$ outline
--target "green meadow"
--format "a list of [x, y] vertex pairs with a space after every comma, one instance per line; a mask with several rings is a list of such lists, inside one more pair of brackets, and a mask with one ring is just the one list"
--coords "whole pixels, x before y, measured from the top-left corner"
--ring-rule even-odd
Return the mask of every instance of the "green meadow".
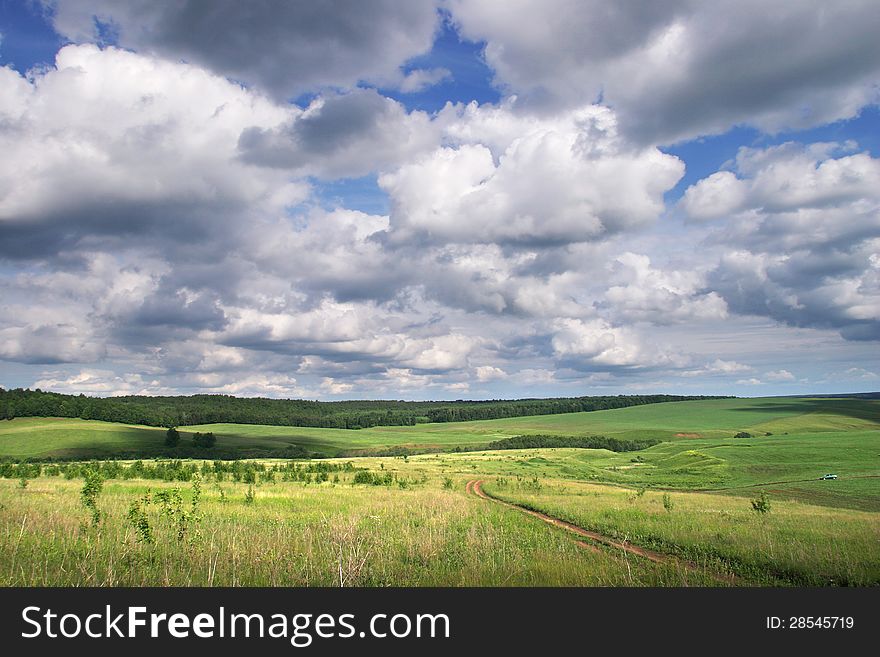
[[[498, 439], [520, 435], [553, 435], [584, 436], [598, 434], [621, 438], [653, 438], [676, 442], [698, 438], [728, 438], [742, 430], [756, 435], [868, 431], [880, 428], [880, 400], [803, 398], [756, 398], [672, 402], [601, 411], [477, 421], [423, 424], [412, 426], [375, 427], [356, 430], [236, 424], [212, 424], [180, 427], [183, 434], [212, 431], [218, 438], [218, 447], [242, 450], [302, 446], [322, 456], [333, 456], [343, 452], [404, 447], [415, 449], [450, 449], [456, 447], [477, 447]], [[141, 452], [145, 456], [163, 452], [164, 429], [67, 418], [19, 418], [0, 423], [0, 457], [25, 458], [114, 456], [122, 452]]]
[[[464, 481], [447, 490], [439, 480], [402, 488], [353, 484], [349, 475], [337, 483], [310, 484], [288, 483], [262, 484], [251, 487], [242, 483], [204, 484], [197, 519], [180, 538], [175, 518], [153, 503], [146, 513], [154, 540], [145, 543], [127, 518], [132, 502], [164, 490], [180, 489], [187, 510], [192, 496], [188, 485], [137, 481], [106, 482], [97, 504], [103, 516], [99, 526], [92, 527], [79, 499], [82, 482], [40, 477], [21, 490], [14, 481], [0, 479], [0, 584], [36, 586], [479, 586], [669, 586], [713, 584], [710, 571], [689, 572], [677, 566], [623, 558], [613, 552], [583, 550], [560, 531], [550, 531], [540, 522], [464, 494]], [[247, 502], [248, 489], [253, 490], [253, 502]]]
[[[765, 398], [673, 402], [594, 412], [355, 430], [221, 424], [180, 427], [183, 446], [195, 431], [215, 433], [217, 445], [203, 450], [205, 460], [170, 462], [163, 429], [59, 418], [22, 418], [0, 422], [0, 460], [43, 459], [38, 474], [10, 469], [0, 483], [0, 583], [7, 585], [258, 585], [451, 586], [518, 585], [580, 586], [787, 585], [880, 585], [880, 400], [829, 398]], [[491, 441], [518, 436], [594, 436], [661, 441], [646, 449], [624, 452], [577, 448], [484, 449]], [[104, 481], [96, 503], [101, 520], [94, 525], [81, 497], [85, 467], [69, 463], [121, 458], [122, 471]], [[289, 461], [259, 457], [292, 446], [326, 458], [298, 463], [326, 464], [332, 476], [289, 479], [278, 469]], [[209, 467], [215, 454], [249, 457], [255, 473], [228, 475]], [[591, 543], [523, 511], [539, 511], [613, 541]], [[133, 459], [178, 473], [150, 479], [133, 469]], [[480, 480], [486, 493], [515, 507], [471, 494], [465, 484]], [[651, 550], [662, 556], [653, 561], [620, 545]], [[404, 448], [406, 456], [381, 456], [384, 451]], [[767, 503], [763, 513], [753, 507], [761, 498]], [[142, 535], [144, 522], [152, 537]]]

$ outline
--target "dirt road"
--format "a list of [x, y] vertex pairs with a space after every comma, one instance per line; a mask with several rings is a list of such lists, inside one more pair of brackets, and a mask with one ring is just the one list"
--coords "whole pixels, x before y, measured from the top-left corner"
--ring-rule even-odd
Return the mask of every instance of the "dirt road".
[[[515, 504], [501, 500], [488, 494], [482, 490], [483, 480], [472, 480], [466, 483], [466, 492], [481, 498], [538, 518], [546, 523], [566, 530], [580, 537], [588, 539], [593, 543], [578, 540], [574, 541], [580, 546], [598, 552], [602, 552], [597, 543], [648, 559], [657, 563], [673, 563], [692, 571], [706, 572], [706, 569], [695, 563], [681, 559], [675, 556], [644, 548], [585, 529], [561, 519]], [[736, 578], [731, 575], [724, 575], [712, 574], [718, 580], [729, 584], [736, 583]]]

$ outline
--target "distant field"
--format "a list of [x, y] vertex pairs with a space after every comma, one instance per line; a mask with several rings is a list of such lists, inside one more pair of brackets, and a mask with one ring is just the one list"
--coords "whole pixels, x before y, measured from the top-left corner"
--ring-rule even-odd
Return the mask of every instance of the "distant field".
[[0, 421], [0, 458], [102, 458], [128, 454], [159, 455], [164, 439], [164, 430], [95, 421], [66, 418], [45, 418], [29, 417]]
[[[332, 455], [344, 450], [386, 448], [397, 446], [422, 447], [446, 447], [479, 445], [501, 438], [527, 434], [583, 435], [599, 434], [624, 438], [657, 438], [665, 440], [730, 437], [736, 432], [745, 430], [757, 435], [769, 432], [776, 434], [880, 430], [880, 400], [787, 398], [758, 398], [672, 402], [601, 411], [464, 422], [424, 424], [408, 427], [378, 427], [356, 430], [229, 424], [213, 424], [182, 427], [182, 432], [213, 431], [223, 445], [244, 449], [300, 445], [324, 455]], [[161, 450], [164, 429], [66, 418], [19, 418], [11, 421], [0, 421], [0, 456], [15, 457], [75, 455], [82, 450], [111, 454], [116, 450]]]
[[[181, 445], [188, 445], [193, 431], [212, 431], [218, 437], [216, 448], [197, 453], [205, 455], [259, 457], [297, 446], [321, 456], [358, 455], [391, 448], [428, 449], [480, 448], [491, 441], [518, 435], [603, 435], [622, 438], [656, 438], [666, 442], [638, 452], [615, 453], [602, 450], [550, 450], [554, 458], [539, 457], [523, 466], [541, 476], [555, 476], [636, 486], [682, 489], [731, 489], [734, 494], [744, 487], [766, 485], [784, 496], [824, 504], [876, 509], [880, 507], [880, 400], [809, 398], [761, 398], [673, 402], [602, 411], [456, 423], [423, 424], [412, 427], [379, 427], [357, 430], [218, 424], [183, 427]], [[60, 458], [155, 457], [175, 454], [164, 447], [164, 430], [92, 421], [50, 418], [24, 418], [0, 422], [0, 458]], [[478, 456], [489, 472], [506, 472], [499, 464], [509, 463], [519, 451], [500, 451]], [[817, 480], [828, 471], [839, 475], [839, 480], [831, 482]], [[740, 430], [752, 434], [752, 438], [733, 438]]]
[[756, 398], [674, 402], [594, 412], [517, 418], [439, 425], [424, 425], [413, 428], [420, 433], [436, 434], [451, 431], [487, 436], [529, 434], [604, 435], [630, 438], [653, 437], [672, 439], [695, 437], [729, 437], [734, 433], [744, 430], [755, 433], [843, 431], [880, 428], [880, 401], [872, 400], [792, 398]]
[[[674, 491], [707, 491], [727, 495], [753, 497], [762, 489], [777, 498], [835, 507], [880, 511], [880, 432], [868, 432], [812, 434], [742, 440], [734, 447], [708, 441], [664, 443], [642, 451], [617, 453], [611, 451], [567, 448], [493, 451], [415, 456], [409, 459], [414, 462], [429, 461], [453, 472], [526, 479], [533, 477], [574, 480], [625, 486], [635, 489], [643, 487]], [[837, 474], [838, 480], [824, 481], [819, 478], [828, 471]]]
[[188, 431], [213, 431], [219, 436], [271, 441], [280, 440], [298, 440], [319, 450], [391, 447], [402, 445], [417, 448], [479, 445], [500, 438], [529, 434], [586, 435], [599, 434], [624, 438], [659, 438], [665, 440], [729, 437], [742, 430], [754, 433], [807, 433], [833, 431], [880, 430], [880, 400], [787, 398], [758, 398], [673, 402], [601, 411], [464, 422], [423, 424], [412, 427], [376, 427], [354, 431], [311, 428], [216, 424], [187, 427]]

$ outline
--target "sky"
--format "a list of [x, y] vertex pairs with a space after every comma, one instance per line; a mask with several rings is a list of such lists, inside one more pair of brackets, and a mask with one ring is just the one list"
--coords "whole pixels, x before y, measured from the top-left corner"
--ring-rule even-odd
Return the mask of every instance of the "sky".
[[208, 0], [0, 0], [0, 385], [91, 395], [208, 393], [306, 399], [472, 399], [644, 393], [762, 395], [859, 392], [880, 389], [880, 19], [875, 0], [751, 0], [620, 2], [597, 0], [339, 0], [333, 3]]

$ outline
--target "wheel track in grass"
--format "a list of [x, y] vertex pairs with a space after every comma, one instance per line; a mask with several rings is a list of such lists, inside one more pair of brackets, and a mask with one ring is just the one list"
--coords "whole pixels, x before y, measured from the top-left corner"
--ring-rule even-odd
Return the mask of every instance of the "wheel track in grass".
[[[533, 510], [523, 506], [502, 500], [491, 495], [482, 490], [483, 480], [469, 480], [466, 485], [466, 493], [493, 502], [539, 519], [548, 524], [565, 530], [589, 541], [574, 540], [581, 547], [600, 553], [605, 553], [596, 543], [647, 559], [653, 562], [663, 564], [676, 564], [688, 570], [706, 574], [706, 569], [693, 562], [682, 559], [676, 556], [648, 549], [595, 532], [583, 528], [545, 513]], [[720, 582], [728, 584], [736, 584], [740, 581], [736, 576], [708, 573]]]

